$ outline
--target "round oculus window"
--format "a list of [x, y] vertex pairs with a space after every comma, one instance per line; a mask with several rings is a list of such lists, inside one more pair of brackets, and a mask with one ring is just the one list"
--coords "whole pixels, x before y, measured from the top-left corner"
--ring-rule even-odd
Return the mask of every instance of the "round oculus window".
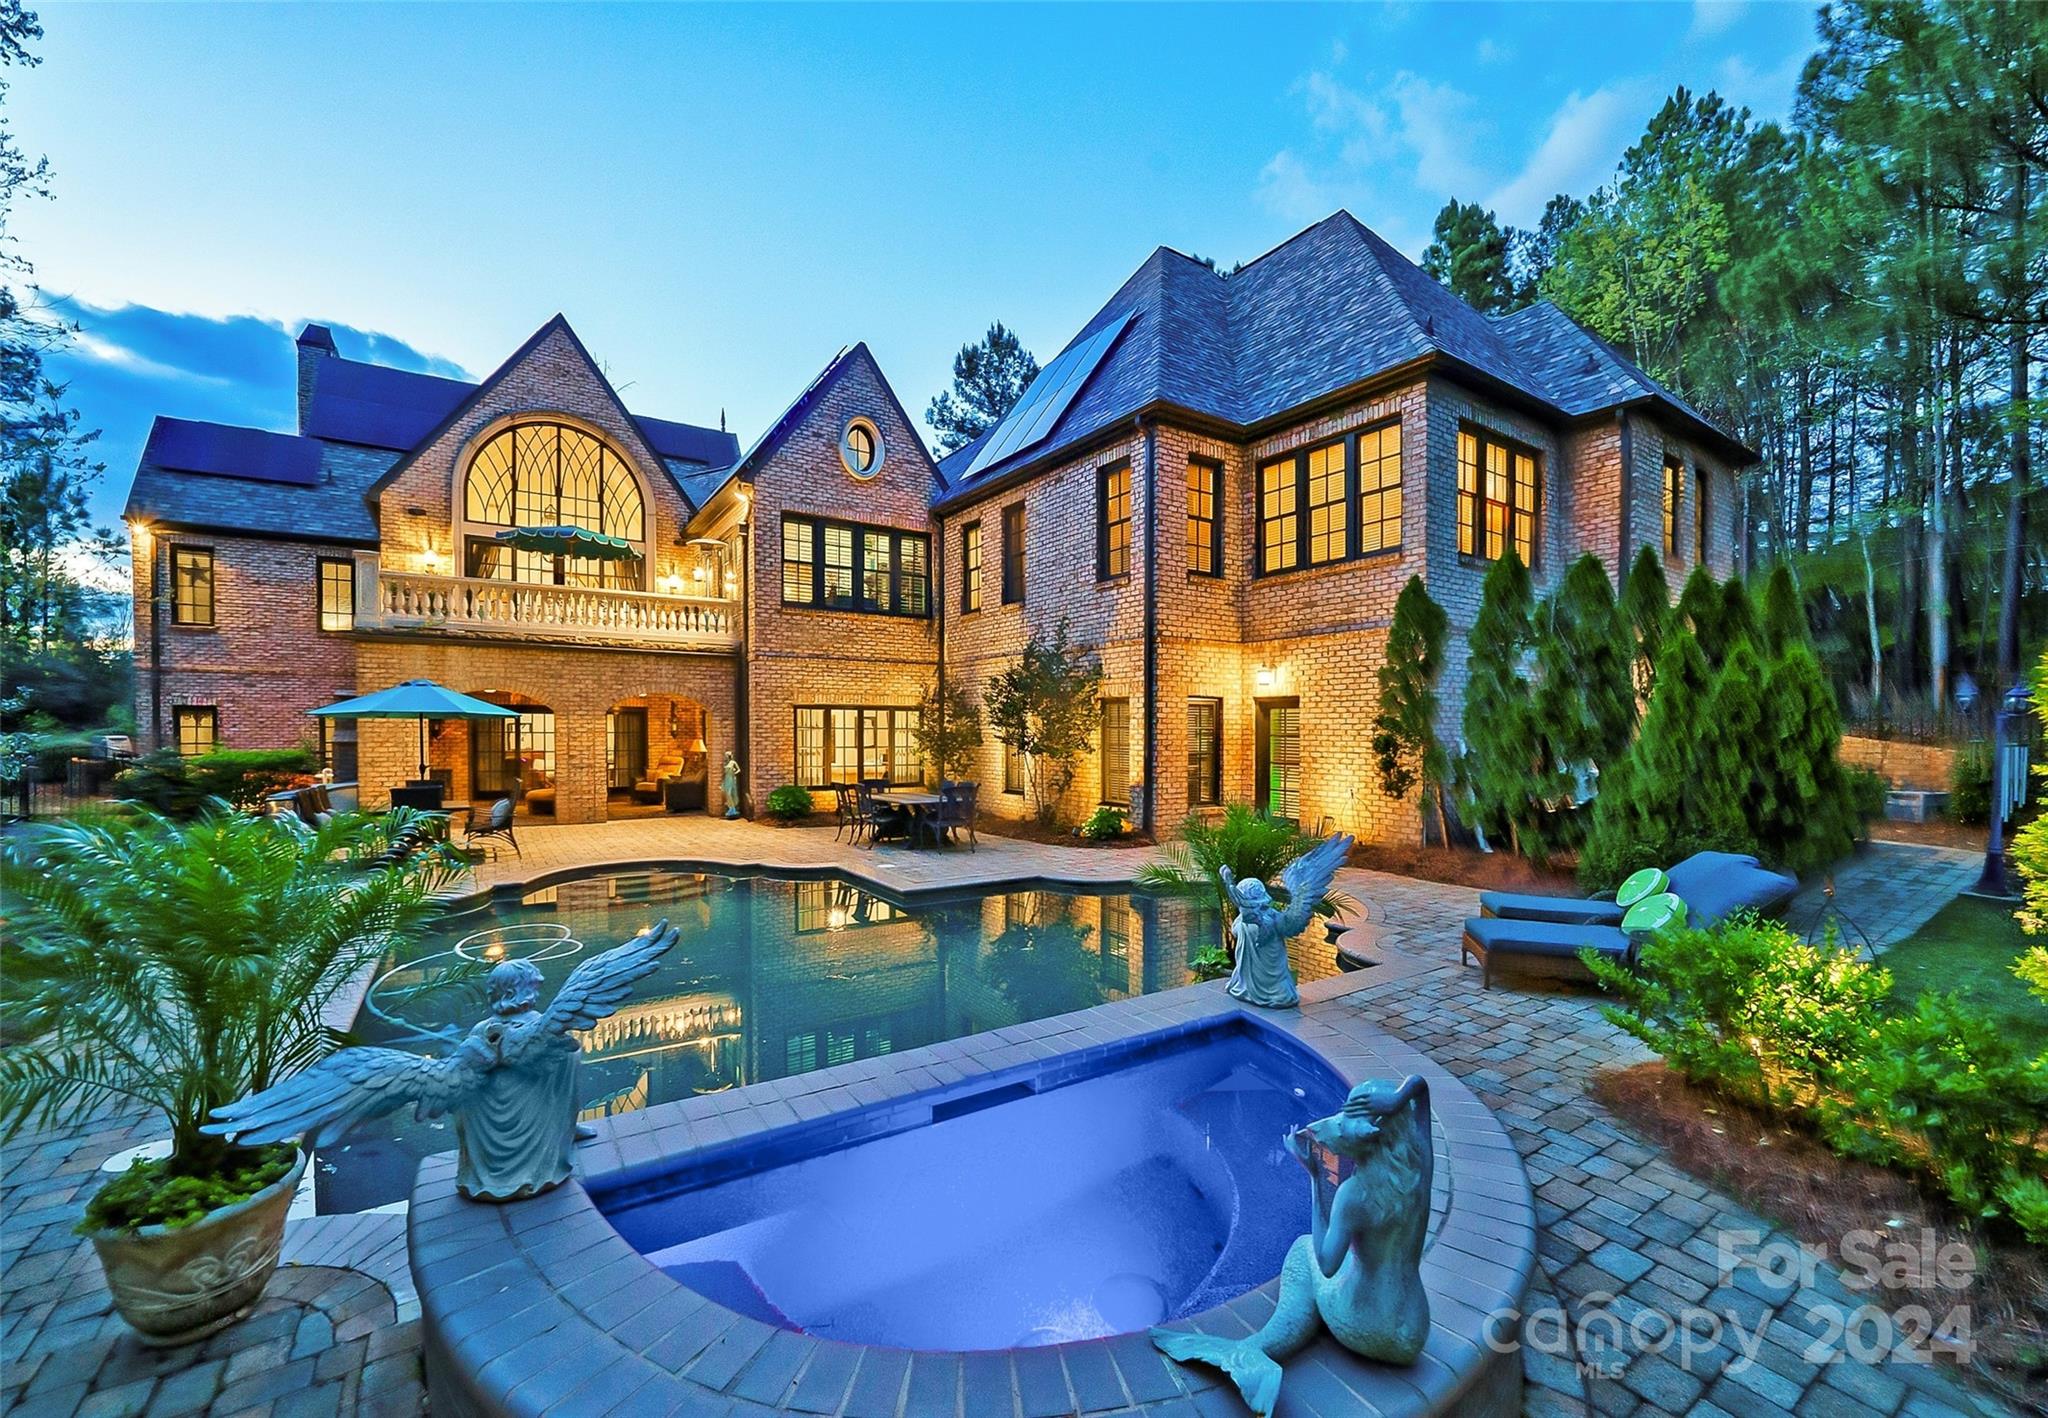
[[871, 421], [865, 418], [855, 418], [848, 423], [842, 435], [840, 453], [844, 467], [856, 478], [865, 479], [873, 477], [881, 467], [885, 450], [879, 431]]

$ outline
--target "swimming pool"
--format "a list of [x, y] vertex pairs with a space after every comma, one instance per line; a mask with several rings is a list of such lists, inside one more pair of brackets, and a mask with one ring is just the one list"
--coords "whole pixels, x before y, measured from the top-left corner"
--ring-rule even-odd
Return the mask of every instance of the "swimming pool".
[[[585, 1115], [596, 1118], [892, 1052], [1187, 984], [1189, 952], [1217, 936], [1213, 911], [1202, 904], [1145, 894], [1046, 887], [898, 898], [841, 876], [791, 877], [686, 870], [601, 872], [558, 882], [450, 919], [416, 955], [380, 977], [353, 1028], [359, 1042], [439, 1051], [448, 1028], [471, 1024], [484, 1010], [476, 986], [447, 989], [408, 1002], [406, 991], [443, 975], [458, 949], [481, 962], [523, 955], [539, 962], [551, 989], [581, 960], [666, 915], [682, 929], [682, 940], [624, 1009], [582, 1037]], [[365, 1123], [316, 1158], [316, 1200], [320, 1213], [360, 1211], [405, 1199], [419, 1158], [456, 1145], [451, 1120], [417, 1123], [408, 1112]], [[1297, 970], [1307, 979], [1334, 972], [1334, 960], [1317, 932], [1298, 942]]]
[[1342, 1107], [1345, 1084], [1326, 1064], [1277, 1031], [1240, 1015], [1216, 1026], [1127, 1043], [1061, 1069], [1027, 1068], [970, 1093], [945, 1095], [921, 1114], [899, 1108], [899, 1130], [847, 1144], [845, 1120], [828, 1118], [761, 1139], [740, 1158], [711, 1154], [624, 1192], [595, 1191], [592, 1198], [625, 1239], [676, 1280], [739, 1314], [822, 1338], [930, 1351], [1026, 1348], [1127, 1333], [1220, 1306], [1271, 1278], [1307, 1221], [1305, 1176], [1281, 1144], [1286, 1132]]

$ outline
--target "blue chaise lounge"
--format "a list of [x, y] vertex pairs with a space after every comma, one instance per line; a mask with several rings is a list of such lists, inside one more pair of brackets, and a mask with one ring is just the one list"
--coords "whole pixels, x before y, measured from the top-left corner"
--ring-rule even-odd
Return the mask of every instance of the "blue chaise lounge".
[[[1461, 947], [1461, 961], [1476, 958], [1482, 967], [1482, 986], [1489, 988], [1497, 962], [1512, 961], [1521, 972], [1561, 978], [1584, 978], [1586, 973], [1578, 952], [1586, 947], [1616, 959], [1627, 959], [1630, 939], [1619, 927], [1625, 911], [1614, 902], [1488, 892], [1481, 895], [1481, 916], [1466, 920]], [[1795, 878], [1763, 868], [1753, 856], [1701, 851], [1671, 870], [1668, 889], [1686, 904], [1688, 924], [1696, 928], [1712, 925], [1741, 910], [1768, 916], [1781, 913], [1797, 889]]]

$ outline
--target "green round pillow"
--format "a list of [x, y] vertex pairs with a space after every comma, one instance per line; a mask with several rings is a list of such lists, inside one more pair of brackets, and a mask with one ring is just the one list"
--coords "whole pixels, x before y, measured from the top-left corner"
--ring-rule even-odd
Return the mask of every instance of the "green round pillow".
[[1661, 870], [1656, 868], [1644, 868], [1630, 875], [1617, 890], [1615, 898], [1616, 904], [1627, 909], [1653, 895], [1666, 891], [1669, 877]]
[[1629, 934], [1654, 934], [1674, 925], [1683, 925], [1687, 918], [1687, 909], [1684, 902], [1674, 894], [1666, 892], [1647, 897], [1630, 906], [1623, 919], [1621, 929]]

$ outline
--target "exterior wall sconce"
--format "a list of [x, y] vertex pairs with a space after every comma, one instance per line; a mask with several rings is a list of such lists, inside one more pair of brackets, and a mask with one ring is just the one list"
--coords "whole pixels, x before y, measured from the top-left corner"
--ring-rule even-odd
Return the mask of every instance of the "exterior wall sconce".
[[423, 570], [429, 574], [439, 574], [443, 559], [438, 549], [432, 546], [426, 546], [420, 554], [420, 560]]
[[660, 586], [668, 595], [680, 595], [682, 590], [682, 581], [680, 575], [672, 570], [660, 579]]
[[1255, 686], [1261, 691], [1273, 689], [1276, 682], [1276, 673], [1273, 668], [1261, 666], [1255, 670]]

